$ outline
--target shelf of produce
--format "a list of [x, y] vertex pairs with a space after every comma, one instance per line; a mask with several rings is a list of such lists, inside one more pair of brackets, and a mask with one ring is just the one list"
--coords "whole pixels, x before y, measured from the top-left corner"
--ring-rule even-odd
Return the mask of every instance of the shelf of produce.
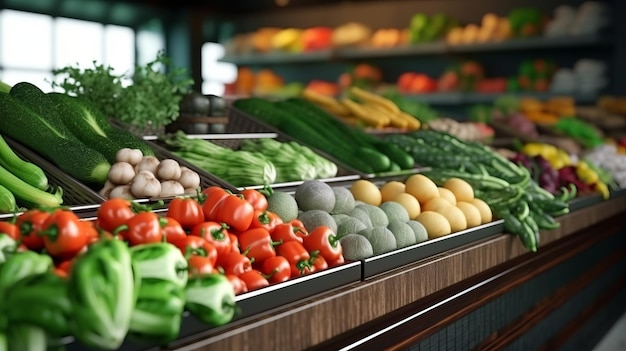
[[441, 41], [435, 42], [412, 45], [408, 45], [386, 48], [365, 47], [343, 48], [339, 48], [335, 50], [336, 57], [346, 59], [359, 59], [366, 58], [389, 57], [414, 56], [441, 54], [445, 52], [446, 48], [445, 42]]
[[521, 98], [532, 98], [543, 101], [556, 97], [569, 96], [573, 98], [577, 104], [581, 104], [586, 105], [595, 103], [598, 96], [597, 94], [576, 94], [549, 92], [526, 92], [512, 93], [508, 92], [498, 93], [472, 93], [453, 92], [449, 93], [435, 93], [413, 94], [405, 94], [404, 97], [411, 100], [434, 105], [447, 106], [452, 106], [466, 104], [490, 104], [503, 95], [509, 95]]
[[385, 48], [365, 47], [334, 48], [318, 52], [296, 53], [287, 53], [279, 52], [242, 54], [226, 56], [220, 61], [241, 65], [270, 65], [290, 63], [323, 62], [330, 60], [350, 60], [372, 58], [388, 58], [412, 56], [422, 56], [439, 54], [468, 53], [529, 50], [547, 50], [571, 48], [593, 48], [610, 47], [613, 43], [608, 36], [594, 35], [584, 35], [579, 36], [559, 37], [543, 37], [543, 36], [513, 39], [495, 42], [450, 45], [444, 41], [429, 42]]
[[333, 55], [332, 50], [323, 50], [323, 51], [300, 53], [293, 53], [293, 54], [277, 52], [267, 53], [259, 53], [243, 54], [235, 56], [225, 56], [219, 61], [226, 62], [238, 65], [257, 65], [280, 64], [295, 63], [318, 62], [327, 61], [331, 59]]
[[[302, 350], [321, 344], [366, 324], [382, 318], [401, 308], [414, 303], [472, 277], [525, 255], [533, 257], [521, 244], [518, 238], [505, 234], [499, 234], [482, 239], [383, 273], [360, 283], [343, 287], [302, 300], [296, 303], [273, 309], [261, 315], [242, 319], [213, 332], [209, 331], [203, 338], [179, 347], [170, 348], [170, 350], [227, 350], [244, 349], [252, 345], [260, 349], [283, 350]], [[561, 228], [541, 233], [541, 247], [559, 241], [602, 222], [626, 214], [626, 193], [619, 191], [610, 199], [577, 210], [558, 219]], [[282, 334], [281, 330], [290, 330]]]
[[587, 47], [600, 47], [612, 45], [612, 41], [606, 36], [594, 35], [584, 35], [579, 36], [559, 37], [534, 37], [513, 39], [498, 42], [476, 43], [470, 44], [448, 45], [446, 50], [452, 53], [482, 52], [491, 51], [504, 51], [525, 50], [548, 49], [578, 48]]

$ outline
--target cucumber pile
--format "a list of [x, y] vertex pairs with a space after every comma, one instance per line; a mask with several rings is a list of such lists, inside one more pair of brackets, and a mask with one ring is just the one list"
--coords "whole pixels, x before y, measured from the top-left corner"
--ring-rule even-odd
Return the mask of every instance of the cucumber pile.
[[324, 110], [312, 103], [300, 98], [291, 98], [286, 100], [274, 102], [260, 98], [248, 98], [235, 101], [234, 107], [259, 119], [295, 139], [303, 144], [321, 151], [332, 156], [345, 165], [355, 170], [368, 174], [375, 174], [412, 169], [416, 163], [410, 155], [393, 144], [379, 139], [353, 127], [348, 126]]
[[474, 189], [476, 197], [486, 202], [498, 217], [504, 219], [505, 229], [512, 234], [518, 235], [524, 246], [535, 253], [539, 244], [539, 231], [558, 228], [559, 224], [554, 218], [569, 212], [570, 191], [563, 189], [562, 195], [557, 197], [541, 188], [531, 177], [527, 169], [512, 162], [497, 153], [487, 146], [476, 142], [463, 141], [447, 133], [425, 130], [421, 130], [403, 135], [391, 135], [384, 138], [412, 155], [417, 163], [433, 170], [423, 173], [439, 185], [451, 178], [459, 178], [468, 182]]

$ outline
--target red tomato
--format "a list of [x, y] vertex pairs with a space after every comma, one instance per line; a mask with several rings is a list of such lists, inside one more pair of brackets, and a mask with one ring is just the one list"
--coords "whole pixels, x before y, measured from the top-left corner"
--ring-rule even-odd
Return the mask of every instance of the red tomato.
[[177, 220], [171, 217], [163, 217], [165, 220], [165, 224], [162, 228], [165, 239], [168, 243], [174, 244], [179, 241], [183, 240], [188, 236], [184, 229]]
[[301, 230], [301, 228], [295, 227], [290, 223], [284, 223], [277, 225], [271, 233], [271, 237], [273, 241], [282, 243], [290, 241], [295, 241], [302, 242], [303, 238], [297, 235]]
[[19, 227], [15, 224], [10, 222], [4, 221], [0, 221], [0, 233], [2, 233], [6, 234], [14, 240], [18, 242], [20, 235]]
[[263, 274], [267, 276], [270, 283], [277, 283], [285, 281], [291, 278], [291, 267], [289, 261], [285, 257], [279, 256], [275, 256], [265, 260], [261, 266], [261, 270]]
[[336, 236], [332, 229], [326, 226], [320, 226], [311, 231], [307, 236], [303, 238], [303, 245], [309, 252], [318, 251], [321, 256], [326, 260], [331, 261], [337, 260], [342, 254], [342, 248], [338, 238]]
[[238, 236], [231, 233], [229, 233], [229, 235], [231, 246], [231, 252], [235, 252], [240, 253], [239, 243], [238, 238]]
[[399, 91], [403, 93], [407, 93], [410, 92], [411, 88], [412, 82], [416, 75], [416, 73], [412, 72], [406, 72], [402, 74], [401, 74], [399, 78], [398, 77], [397, 86]]
[[218, 255], [225, 255], [231, 251], [231, 246], [229, 233], [227, 230], [228, 226], [222, 223], [207, 221], [199, 224], [194, 227], [191, 232], [191, 236], [196, 236], [204, 238], [207, 242], [212, 244], [216, 249]]
[[135, 214], [132, 207], [132, 203], [128, 200], [119, 198], [113, 198], [103, 201], [97, 211], [97, 226], [100, 228], [112, 233], [120, 226], [125, 224], [128, 219], [132, 218]]
[[44, 244], [45, 248], [49, 255], [56, 257], [72, 257], [78, 253], [86, 247], [89, 239], [82, 227], [81, 221], [72, 211], [59, 209], [53, 212], [45, 221], [38, 235], [43, 235]]
[[282, 223], [282, 219], [275, 213], [270, 211], [265, 211], [255, 210], [253, 218], [251, 223], [248, 229], [259, 228], [263, 228], [271, 232], [272, 232], [277, 225]]
[[233, 274], [238, 276], [242, 273], [251, 269], [251, 262], [249, 258], [239, 253], [235, 252], [231, 252], [224, 255], [219, 255], [217, 261], [217, 266], [221, 267], [221, 271], [225, 274]]
[[127, 239], [131, 246], [147, 243], [159, 242], [163, 241], [163, 232], [161, 218], [153, 212], [142, 212], [135, 215], [127, 221]]
[[225, 276], [230, 282], [233, 287], [235, 294], [238, 295], [243, 293], [248, 292], [247, 286], [246, 285], [244, 281], [240, 279], [237, 275], [230, 274], [226, 274]]
[[294, 277], [304, 275], [311, 272], [311, 268], [310, 255], [303, 245], [303, 244], [297, 241], [289, 241], [276, 246], [276, 255], [285, 257], [289, 261], [291, 269], [291, 276]]
[[270, 285], [268, 280], [264, 277], [262, 273], [257, 270], [252, 269], [242, 273], [238, 276], [246, 285], [248, 291], [256, 290]]
[[215, 246], [208, 242], [204, 238], [197, 236], [188, 236], [183, 239], [179, 241], [177, 241], [174, 245], [179, 248], [185, 257], [197, 256], [206, 257], [210, 260], [212, 266], [215, 266], [216, 262], [217, 262], [218, 252], [215, 247]]
[[68, 272], [58, 268], [54, 268], [52, 272], [59, 277], [65, 279], [67, 279], [69, 276]]
[[267, 210], [268, 204], [267, 199], [264, 194], [257, 190], [253, 189], [245, 189], [240, 192], [244, 199], [252, 205], [255, 210], [263, 212]]
[[214, 263], [211, 258], [204, 256], [197, 255], [193, 255], [187, 259], [188, 263], [188, 268], [190, 277], [202, 276], [204, 275], [213, 274], [215, 270], [214, 267]]
[[240, 248], [243, 254], [250, 258], [254, 263], [261, 263], [265, 260], [276, 255], [273, 243], [269, 232], [263, 228], [253, 228], [242, 233], [238, 236]]
[[237, 195], [228, 195], [221, 200], [214, 209], [211, 220], [222, 223], [226, 223], [231, 228], [238, 232], [242, 232], [248, 229], [252, 221], [254, 214], [254, 209], [251, 204], [241, 197]]
[[170, 201], [168, 207], [167, 216], [176, 219], [184, 229], [190, 230], [198, 224], [203, 222], [205, 218], [202, 207], [198, 202], [198, 201], [192, 198], [175, 198]]
[[43, 226], [44, 222], [48, 219], [51, 213], [37, 209], [32, 209], [24, 212], [17, 217], [16, 225], [19, 229], [21, 236], [21, 241], [29, 250], [38, 251], [44, 248], [44, 244], [43, 237], [38, 235]]
[[203, 190], [202, 193], [205, 196], [204, 201], [202, 204], [202, 209], [206, 220], [211, 221], [213, 217], [213, 213], [215, 208], [220, 201], [231, 194], [224, 189], [218, 186], [210, 186]]

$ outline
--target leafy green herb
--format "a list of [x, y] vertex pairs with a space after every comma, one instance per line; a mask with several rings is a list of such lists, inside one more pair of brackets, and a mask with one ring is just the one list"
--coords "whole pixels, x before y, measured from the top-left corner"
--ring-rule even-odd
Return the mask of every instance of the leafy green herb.
[[[70, 66], [52, 71], [55, 76], [65, 76], [61, 82], [52, 82], [52, 87], [61, 89], [63, 93], [74, 96], [79, 96], [95, 105], [107, 116], [128, 125], [142, 129], [149, 127], [160, 128], [176, 120], [179, 114], [179, 105], [183, 95], [190, 92], [193, 81], [188, 74], [186, 69], [181, 67], [172, 67], [170, 59], [161, 51], [155, 59], [144, 66], [136, 65], [132, 76], [120, 75], [114, 75], [112, 67], [93, 62], [93, 68], [82, 69]], [[160, 68], [170, 68], [167, 72], [163, 72]], [[132, 84], [126, 86], [126, 80], [130, 80]]]

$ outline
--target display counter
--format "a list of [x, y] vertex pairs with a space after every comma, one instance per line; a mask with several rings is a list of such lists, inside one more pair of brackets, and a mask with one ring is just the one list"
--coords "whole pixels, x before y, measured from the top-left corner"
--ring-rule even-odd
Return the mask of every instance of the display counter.
[[571, 213], [559, 218], [560, 229], [541, 232], [541, 245], [538, 253], [528, 253], [517, 238], [507, 234], [496, 235], [416, 262], [322, 294], [245, 318], [170, 345], [170, 350], [371, 350], [478, 349], [484, 350], [519, 349], [590, 349], [626, 309], [623, 303], [626, 292], [626, 195], [622, 192], [607, 200], [573, 204]]

